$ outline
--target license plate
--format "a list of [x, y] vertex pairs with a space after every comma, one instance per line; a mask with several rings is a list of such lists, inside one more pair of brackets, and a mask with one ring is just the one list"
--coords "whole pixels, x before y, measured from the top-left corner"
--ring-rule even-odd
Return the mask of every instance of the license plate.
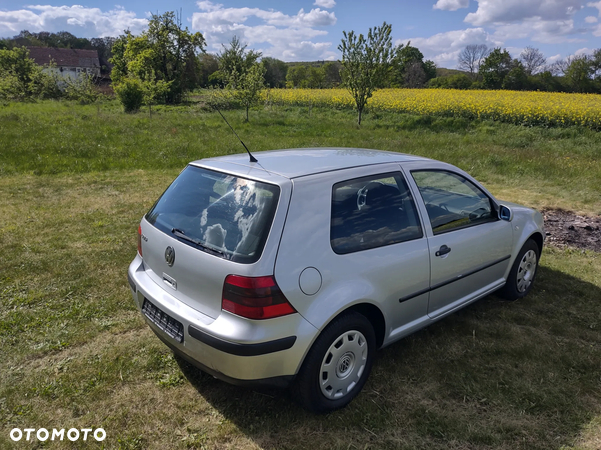
[[147, 318], [167, 335], [173, 339], [181, 343], [183, 342], [184, 332], [182, 323], [173, 318], [146, 299], [144, 301], [142, 311]]

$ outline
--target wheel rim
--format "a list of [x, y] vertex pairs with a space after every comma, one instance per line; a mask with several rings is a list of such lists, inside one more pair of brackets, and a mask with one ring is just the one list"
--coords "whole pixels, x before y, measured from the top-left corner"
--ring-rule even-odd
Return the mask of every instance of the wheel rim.
[[526, 291], [531, 285], [536, 271], [537, 263], [537, 258], [536, 254], [534, 250], [528, 250], [524, 255], [521, 260], [518, 268], [517, 275], [517, 288], [518, 292], [522, 293]]
[[367, 342], [365, 336], [360, 332], [355, 330], [351, 330], [344, 333], [334, 340], [332, 344], [327, 351], [321, 365], [319, 377], [320, 388], [324, 396], [330, 399], [337, 399], [343, 397], [353, 390], [362, 377], [367, 362], [368, 350]]

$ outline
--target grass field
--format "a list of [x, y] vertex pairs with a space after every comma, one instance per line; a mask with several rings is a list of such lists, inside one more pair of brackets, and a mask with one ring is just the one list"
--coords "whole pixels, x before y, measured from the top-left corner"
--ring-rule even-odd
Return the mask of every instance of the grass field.
[[[601, 448], [601, 255], [572, 249], [545, 248], [535, 290], [524, 300], [507, 304], [493, 295], [378, 353], [373, 372], [362, 394], [346, 409], [324, 416], [314, 416], [298, 408], [285, 392], [258, 392], [233, 387], [202, 374], [175, 358], [153, 335], [134, 308], [126, 278], [126, 268], [135, 253], [136, 223], [189, 160], [226, 153], [239, 153], [241, 148], [219, 117], [194, 107], [158, 108], [156, 115], [123, 115], [111, 101], [98, 107], [58, 103], [0, 105], [0, 430], [0, 448], [42, 448], [39, 442], [13, 444], [8, 435], [11, 428], [105, 428], [104, 449], [318, 449], [523, 449], [592, 450]], [[359, 130], [352, 111], [274, 107], [252, 112], [250, 124], [243, 124], [241, 110], [225, 113], [251, 150], [317, 146], [350, 146], [386, 149], [428, 156], [454, 163], [476, 176], [498, 197], [537, 207], [561, 207], [589, 214], [601, 214], [601, 135], [583, 128], [545, 129], [462, 119], [420, 117], [385, 113], [369, 114]], [[82, 448], [82, 443], [45, 443], [47, 448]], [[101, 448], [100, 444], [88, 441], [84, 448]]]

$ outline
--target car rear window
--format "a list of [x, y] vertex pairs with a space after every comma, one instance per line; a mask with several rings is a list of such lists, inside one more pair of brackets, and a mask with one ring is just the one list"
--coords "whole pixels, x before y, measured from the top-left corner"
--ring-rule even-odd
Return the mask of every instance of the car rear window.
[[146, 219], [157, 228], [185, 243], [199, 249], [236, 262], [245, 263], [253, 263], [259, 259], [272, 223], [279, 196], [280, 190], [278, 186], [192, 166], [187, 166], [163, 194], [147, 214]]

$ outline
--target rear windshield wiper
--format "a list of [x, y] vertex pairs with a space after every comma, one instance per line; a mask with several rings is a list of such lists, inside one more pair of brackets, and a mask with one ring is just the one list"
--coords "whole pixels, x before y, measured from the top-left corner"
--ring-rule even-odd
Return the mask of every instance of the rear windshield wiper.
[[200, 241], [191, 237], [187, 236], [183, 230], [176, 228], [172, 228], [171, 232], [177, 237], [193, 244], [201, 249], [205, 251], [218, 254], [225, 257], [225, 253], [222, 251], [206, 245]]

